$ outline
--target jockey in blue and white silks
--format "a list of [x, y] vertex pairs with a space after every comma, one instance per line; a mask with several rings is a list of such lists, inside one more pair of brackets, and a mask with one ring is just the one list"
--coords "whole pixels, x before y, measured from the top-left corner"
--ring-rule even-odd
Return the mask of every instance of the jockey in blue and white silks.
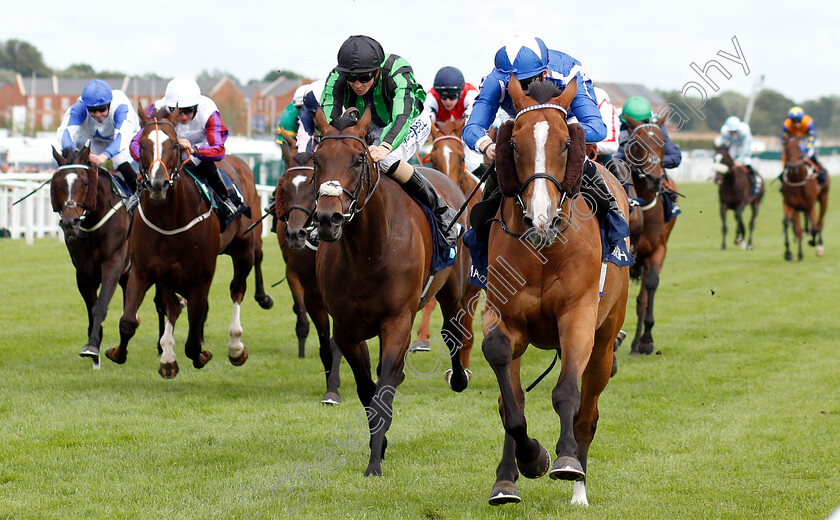
[[63, 150], [74, 149], [89, 144], [91, 152], [90, 161], [92, 165], [98, 166], [110, 159], [116, 169], [120, 171], [132, 192], [136, 191], [136, 172], [130, 164], [131, 158], [129, 147], [132, 138], [140, 129], [139, 118], [127, 96], [121, 90], [112, 90], [109, 84], [102, 80], [92, 80], [85, 85], [81, 97], [66, 110], [57, 132], [57, 137]]
[[591, 81], [585, 74], [579, 61], [562, 52], [548, 49], [540, 38], [515, 34], [505, 39], [495, 56], [495, 67], [482, 81], [479, 94], [474, 103], [471, 115], [461, 135], [467, 145], [480, 153], [495, 155], [495, 149], [486, 133], [494, 121], [499, 107], [512, 118], [516, 113], [507, 90], [511, 72], [523, 83], [523, 90], [527, 89], [528, 80], [542, 77], [563, 89], [573, 80], [577, 83], [577, 92], [569, 110], [569, 122], [577, 122], [584, 128], [586, 142], [596, 143], [606, 138], [607, 130], [600, 113]]

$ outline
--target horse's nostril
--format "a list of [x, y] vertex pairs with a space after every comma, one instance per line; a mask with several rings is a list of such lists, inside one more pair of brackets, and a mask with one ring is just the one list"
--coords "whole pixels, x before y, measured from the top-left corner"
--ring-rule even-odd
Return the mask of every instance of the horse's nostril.
[[333, 225], [337, 225], [337, 226], [342, 224], [344, 220], [344, 218], [342, 214], [338, 212], [334, 212], [331, 217], [330, 220]]
[[297, 238], [300, 240], [305, 240], [307, 235], [305, 230], [301, 229], [302, 230], [299, 230], [297, 234]]
[[528, 216], [524, 216], [523, 219], [523, 223], [526, 229], [529, 229], [534, 227], [533, 219], [532, 218]]

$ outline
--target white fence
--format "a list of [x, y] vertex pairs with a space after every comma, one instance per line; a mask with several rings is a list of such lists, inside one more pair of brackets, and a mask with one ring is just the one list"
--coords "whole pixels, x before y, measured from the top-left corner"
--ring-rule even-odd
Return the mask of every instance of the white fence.
[[[25, 238], [27, 244], [32, 244], [35, 238], [55, 237], [63, 241], [63, 233], [58, 226], [59, 216], [53, 212], [50, 200], [49, 185], [45, 186], [18, 204], [13, 206], [14, 202], [22, 198], [52, 178], [52, 173], [32, 173], [24, 174], [10, 173], [0, 175], [0, 229], [7, 229], [13, 239]], [[275, 186], [258, 185], [257, 189], [260, 197], [260, 208], [251, 208], [254, 217], [259, 218], [268, 205]], [[262, 237], [267, 237], [270, 232], [271, 216], [263, 221]]]

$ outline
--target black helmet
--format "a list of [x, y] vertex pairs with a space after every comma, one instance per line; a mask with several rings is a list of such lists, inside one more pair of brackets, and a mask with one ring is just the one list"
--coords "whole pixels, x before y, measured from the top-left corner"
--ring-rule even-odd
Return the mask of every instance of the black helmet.
[[381, 46], [377, 41], [370, 37], [362, 35], [356, 35], [348, 38], [341, 46], [338, 52], [337, 58], [338, 64], [335, 69], [340, 72], [351, 73], [362, 73], [376, 71], [384, 60], [384, 52]]
[[435, 76], [433, 86], [436, 90], [443, 89], [455, 89], [462, 90], [465, 84], [464, 76], [460, 70], [454, 67], [447, 66], [440, 69]]

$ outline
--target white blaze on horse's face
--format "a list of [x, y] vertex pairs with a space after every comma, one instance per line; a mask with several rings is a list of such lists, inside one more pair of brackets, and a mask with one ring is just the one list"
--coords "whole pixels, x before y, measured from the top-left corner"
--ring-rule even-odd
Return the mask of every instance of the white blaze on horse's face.
[[[535, 227], [542, 229], [546, 229], [550, 226], [554, 219], [556, 210], [553, 205], [547, 187], [547, 183], [546, 179], [536, 179], [534, 185], [530, 206], [532, 217]], [[546, 147], [549, 130], [549, 123], [546, 121], [540, 121], [534, 125], [535, 153], [535, 158], [534, 173], [542, 173], [546, 172]]]
[[301, 184], [308, 181], [307, 177], [303, 175], [297, 175], [292, 179], [292, 183], [296, 190], [298, 190]]
[[154, 160], [151, 169], [149, 173], [152, 178], [154, 177], [162, 164], [162, 154], [163, 144], [170, 138], [163, 130], [155, 129], [149, 133], [148, 137], [154, 146]]
[[73, 196], [73, 188], [78, 178], [78, 175], [74, 173], [68, 173], [65, 177], [65, 181], [67, 184], [67, 201], [72, 200]]
[[443, 152], [444, 162], [446, 169], [447, 170], [442, 173], [445, 173], [448, 177], [450, 174], [449, 170], [450, 164], [450, 160], [452, 152], [451, 148], [448, 147], [448, 146], [444, 146], [442, 152]]

